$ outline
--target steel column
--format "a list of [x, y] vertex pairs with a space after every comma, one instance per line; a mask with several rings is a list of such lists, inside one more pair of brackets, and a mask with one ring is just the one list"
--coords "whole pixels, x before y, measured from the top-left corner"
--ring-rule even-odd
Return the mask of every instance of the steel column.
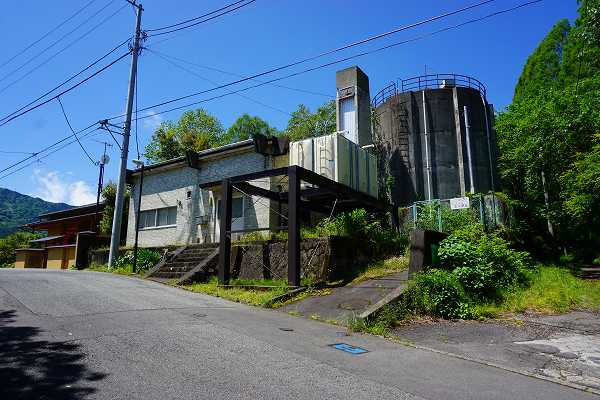
[[300, 272], [301, 272], [300, 257], [300, 177], [299, 171], [297, 166], [290, 166], [288, 172], [289, 185], [288, 206], [288, 284], [291, 286], [300, 286]]
[[219, 261], [218, 280], [221, 285], [228, 284], [230, 275], [231, 234], [232, 212], [232, 187], [230, 179], [224, 179], [221, 183], [221, 207], [220, 226]]

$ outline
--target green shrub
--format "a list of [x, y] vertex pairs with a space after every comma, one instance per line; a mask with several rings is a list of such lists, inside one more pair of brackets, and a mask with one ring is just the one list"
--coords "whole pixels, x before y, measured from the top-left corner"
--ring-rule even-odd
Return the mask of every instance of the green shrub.
[[[331, 218], [325, 219], [319, 222], [313, 230], [316, 237], [339, 236], [344, 236], [363, 241], [369, 245], [373, 250], [374, 254], [388, 254], [401, 252], [408, 244], [408, 237], [405, 235], [400, 235], [385, 222], [390, 218], [383, 218], [379, 215], [369, 213], [364, 209], [354, 209], [352, 211], [341, 213]], [[307, 231], [306, 235], [311, 236]]]
[[[160, 253], [154, 250], [143, 248], [139, 248], [137, 255], [136, 272], [141, 272], [149, 270], [152, 267], [157, 264], [161, 257]], [[133, 264], [134, 254], [133, 250], [128, 250], [126, 253], [116, 259], [113, 267], [116, 269], [124, 269], [131, 270]]]
[[432, 269], [428, 271], [417, 275], [407, 294], [409, 303], [418, 313], [447, 318], [458, 318], [465, 319], [472, 318], [473, 314], [473, 307], [470, 306], [468, 298], [456, 276], [452, 273], [447, 271], [436, 269]]
[[507, 241], [495, 235], [483, 235], [475, 242], [464, 239], [464, 235], [460, 232], [456, 235], [452, 235], [442, 241], [438, 250], [438, 254], [442, 268], [452, 272], [469, 295], [482, 299], [500, 299], [502, 291], [514, 285], [524, 284], [527, 280], [527, 271], [533, 267], [528, 253], [516, 251], [510, 248]]

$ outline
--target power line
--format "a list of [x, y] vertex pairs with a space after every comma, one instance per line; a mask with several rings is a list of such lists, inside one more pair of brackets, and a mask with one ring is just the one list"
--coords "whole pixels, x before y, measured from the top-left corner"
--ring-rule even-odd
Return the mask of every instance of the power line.
[[[208, 66], [196, 63], [157, 51], [153, 49], [147, 48], [148, 51], [153, 52], [158, 55], [161, 55], [167, 58], [187, 64], [193, 66], [231, 76], [239, 77], [243, 78], [244, 75], [239, 74]], [[298, 92], [325, 97], [332, 99], [336, 97], [332, 95], [314, 91], [296, 88], [284, 85], [272, 83], [268, 85]], [[258, 82], [263, 82], [257, 79], [253, 79], [253, 81]]]
[[0, 150], [0, 153], [5, 154], [35, 154], [31, 152], [15, 151], [4, 151]]
[[[506, 9], [502, 10], [477, 18], [473, 19], [451, 26], [427, 33], [413, 38], [398, 42], [376, 49], [340, 59], [282, 77], [277, 78], [249, 87], [238, 90], [238, 92], [247, 90], [270, 83], [274, 81], [280, 80], [295, 76], [338, 63], [354, 58], [380, 51], [403, 44], [420, 40], [447, 31], [484, 20], [528, 6], [533, 4], [542, 2], [544, 0], [534, 0]], [[155, 113], [156, 114], [162, 114], [177, 110], [194, 105], [231, 95], [234, 92], [229, 92], [224, 94], [181, 106]], [[0, 171], [1, 173], [32, 158], [41, 153], [71, 138], [73, 134], [51, 145], [37, 153], [7, 167]], [[94, 126], [95, 123], [77, 132], [78, 134]], [[152, 115], [138, 117], [135, 119], [143, 119], [151, 117]], [[109, 119], [115, 119], [122, 116], [118, 116]], [[73, 141], [67, 144], [75, 143]], [[59, 150], [57, 148], [53, 153]], [[63, 149], [66, 145], [61, 147]], [[91, 133], [90, 131], [86, 136]]]
[[146, 32], [151, 32], [168, 29], [183, 25], [211, 15], [231, 7], [243, 2], [247, 0], [241, 0], [231, 3], [225, 6], [215, 10], [209, 12], [194, 18], [183, 21], [170, 25], [159, 28], [147, 29]]
[[83, 39], [124, 9], [126, 6], [126, 4], [108, 16], [76, 39], [48, 58], [30, 70], [20, 77], [4, 87], [0, 89], [0, 93], [4, 92], [7, 89], [24, 79], [62, 53], [78, 42]]
[[[76, 142], [78, 140], [73, 140], [46, 154], [37, 158], [31, 162], [24, 165], [19, 168], [9, 172], [1, 176], [0, 175], [0, 179], [3, 179], [20, 171], [32, 165], [37, 163], [55, 153]], [[89, 131], [80, 137], [83, 138], [89, 135], [95, 131]]]
[[25, 110], [18, 113], [4, 120], [0, 123], [0, 127], [5, 125], [9, 122], [38, 108], [50, 102], [60, 96], [73, 90], [110, 67], [115, 64], [122, 59], [129, 55], [131, 52], [130, 50], [119, 57], [81, 81], [56, 95], [34, 106], [30, 107]]
[[[250, 0], [245, 3], [229, 9], [217, 14], [199, 21], [193, 23], [188, 25], [183, 26], [162, 32], [158, 32], [150, 35], [152, 37], [163, 35], [175, 32], [195, 26], [209, 21], [217, 18], [224, 15], [228, 14], [241, 8], [249, 5], [255, 2], [257, 0]], [[181, 23], [174, 25], [179, 25], [183, 23]]]
[[130, 40], [130, 38], [128, 38], [116, 46], [108, 52], [102, 56], [91, 63], [87, 66], [58, 85], [39, 96], [35, 99], [26, 104], [17, 110], [1, 118], [0, 119], [0, 123], [4, 120], [31, 105], [51, 93], [63, 86], [95, 65], [107, 57], [114, 52], [119, 48]]
[[110, 0], [109, 2], [74, 28], [46, 47], [31, 57], [21, 65], [2, 77], [0, 78], [0, 82], [4, 81], [9, 77], [23, 68], [55, 46], [86, 24], [104, 10], [112, 4], [116, 0]]
[[[476, 18], [457, 24], [423, 34], [412, 38], [397, 42], [375, 49], [339, 59], [297, 72], [273, 79], [251, 86], [209, 98], [154, 113], [153, 115], [167, 113], [221, 98], [240, 92], [246, 91], [255, 88], [277, 81], [289, 78], [310, 72], [363, 56], [378, 52], [404, 44], [417, 41], [451, 30], [455, 29], [478, 22], [525, 7], [533, 4], [542, 2], [544, 0], [533, 0], [516, 6], [491, 13], [481, 17]], [[205, 90], [204, 92], [211, 92], [222, 87]], [[157, 106], [150, 106], [139, 111], [144, 111]], [[139, 117], [139, 119], [143, 119], [151, 117], [152, 115]], [[122, 117], [121, 115], [109, 119], [114, 119]]]
[[[487, 0], [456, 10], [400, 27], [390, 31], [380, 34], [330, 50], [326, 51], [314, 56], [309, 57], [280, 66], [254, 75], [241, 78], [235, 81], [212, 88], [212, 89], [200, 91], [169, 100], [141, 109], [140, 111], [144, 111], [156, 107], [180, 101], [185, 99], [240, 83], [292, 67], [353, 47], [394, 34], [403, 31], [410, 29], [444, 18], [493, 2], [494, 0]], [[111, 119], [123, 117], [124, 113]]]
[[62, 113], [69, 128], [73, 134], [79, 145], [85, 154], [93, 165], [97, 165], [96, 161], [93, 159], [82, 144], [72, 126], [68, 118], [60, 97], [56, 98], [60, 106]]
[[[6, 167], [1, 170], [0, 169], [0, 173], [4, 172], [17, 166], [37, 156], [68, 140], [74, 136], [72, 134], [65, 137], [38, 151], [33, 153], [29, 156]], [[88, 130], [97, 124], [97, 122], [95, 122], [75, 133], [80, 134]]]
[[69, 17], [56, 26], [36, 40], [28, 45], [23, 49], [1, 64], [0, 68], [2, 68], [8, 64], [34, 46], [66, 24], [82, 12], [98, 0], [92, 0], [86, 4]]
[[[215, 85], [218, 85], [218, 83], [200, 75], [195, 72], [184, 67], [170, 60], [158, 53], [149, 49], [147, 50], [159, 57], [170, 64], [198, 78], [208, 82]], [[290, 117], [292, 114], [288, 112], [255, 99], [245, 95], [239, 93], [229, 92], [231, 94], [235, 94], [245, 99], [260, 105], [267, 108], [277, 111]]]

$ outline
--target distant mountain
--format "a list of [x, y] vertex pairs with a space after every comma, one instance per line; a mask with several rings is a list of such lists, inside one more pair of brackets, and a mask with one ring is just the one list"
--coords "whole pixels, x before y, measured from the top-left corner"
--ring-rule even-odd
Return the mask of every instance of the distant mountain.
[[55, 203], [49, 202], [13, 191], [5, 188], [0, 188], [0, 238], [15, 232], [19, 227], [30, 222], [34, 221], [39, 214], [71, 208], [73, 206], [63, 203]]

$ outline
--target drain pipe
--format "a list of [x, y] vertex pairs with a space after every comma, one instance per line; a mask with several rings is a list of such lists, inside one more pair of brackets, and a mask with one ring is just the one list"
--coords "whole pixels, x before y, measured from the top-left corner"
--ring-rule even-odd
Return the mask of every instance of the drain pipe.
[[470, 124], [468, 116], [468, 111], [467, 106], [464, 106], [464, 112], [466, 139], [467, 155], [469, 167], [470, 189], [470, 193], [475, 193], [474, 184], [474, 177], [472, 160], [470, 140]]
[[426, 168], [427, 192], [427, 200], [430, 201], [432, 197], [431, 176], [431, 171], [429, 149], [429, 139], [427, 123], [427, 112], [426, 103], [425, 90], [422, 91], [423, 111], [424, 134], [425, 140], [425, 146]]
[[484, 113], [486, 130], [487, 139], [488, 155], [490, 170], [490, 175], [491, 191], [495, 193], [494, 170], [493, 161], [492, 161], [490, 127], [488, 118], [488, 110], [487, 103], [482, 93], [480, 93], [484, 109]]

